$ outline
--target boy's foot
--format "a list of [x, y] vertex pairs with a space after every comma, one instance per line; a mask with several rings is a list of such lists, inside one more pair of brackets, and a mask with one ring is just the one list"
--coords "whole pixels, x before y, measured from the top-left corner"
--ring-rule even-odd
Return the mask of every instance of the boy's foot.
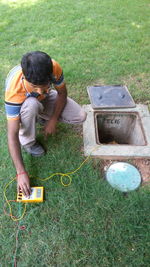
[[28, 153], [35, 157], [39, 157], [45, 154], [45, 152], [42, 146], [37, 142], [33, 145], [31, 146], [23, 146], [24, 150]]
[[46, 122], [46, 120], [42, 118], [38, 118], [37, 122], [42, 126], [45, 126]]

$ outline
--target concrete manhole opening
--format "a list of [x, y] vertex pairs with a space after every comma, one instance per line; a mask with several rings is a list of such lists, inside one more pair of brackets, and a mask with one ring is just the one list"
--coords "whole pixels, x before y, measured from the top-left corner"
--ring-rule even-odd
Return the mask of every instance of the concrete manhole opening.
[[96, 136], [96, 143], [99, 144], [103, 144], [107, 145], [112, 144], [116, 145], [118, 144], [143, 146], [147, 144], [144, 132], [139, 114], [135, 112], [136, 113], [124, 112], [102, 112], [98, 111], [100, 112], [95, 112], [94, 117], [95, 128]]

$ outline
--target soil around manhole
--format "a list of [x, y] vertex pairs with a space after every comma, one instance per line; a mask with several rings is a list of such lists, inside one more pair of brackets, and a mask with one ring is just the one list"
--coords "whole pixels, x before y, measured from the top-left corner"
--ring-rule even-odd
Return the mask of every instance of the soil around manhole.
[[137, 167], [137, 168], [141, 174], [142, 180], [143, 185], [147, 183], [149, 183], [150, 185], [150, 159], [135, 159], [132, 161], [134, 166]]
[[100, 166], [100, 171], [103, 173], [105, 173], [109, 166], [114, 163], [117, 162], [126, 162], [133, 165], [134, 166], [138, 169], [141, 175], [142, 181], [142, 185], [144, 185], [149, 184], [150, 186], [150, 159], [134, 159], [132, 160], [105, 160], [101, 161]]

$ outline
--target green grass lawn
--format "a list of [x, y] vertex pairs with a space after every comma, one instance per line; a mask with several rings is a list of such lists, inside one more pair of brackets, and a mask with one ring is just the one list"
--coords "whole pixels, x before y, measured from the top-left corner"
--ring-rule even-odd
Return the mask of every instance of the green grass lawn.
[[[61, 64], [67, 82], [69, 95], [81, 104], [88, 104], [89, 100], [87, 96], [86, 86], [97, 84], [126, 84], [133, 97], [135, 102], [148, 103], [150, 109], [149, 70], [149, 9], [150, 5], [148, 0], [98, 0], [88, 1], [82, 0], [78, 1], [70, 0], [0, 0], [0, 11], [1, 17], [0, 27], [1, 31], [0, 40], [1, 47], [0, 52], [0, 84], [1, 88], [0, 95], [0, 180], [0, 193], [1, 197], [0, 208], [0, 266], [4, 267], [13, 266], [13, 259], [15, 251], [16, 241], [15, 241], [18, 225], [3, 213], [4, 202], [3, 197], [4, 186], [15, 176], [15, 171], [7, 150], [6, 123], [3, 103], [4, 99], [4, 82], [7, 74], [14, 65], [19, 64], [23, 54], [32, 50], [40, 50], [46, 52]], [[38, 137], [47, 149], [47, 154], [41, 158], [35, 158], [23, 153], [24, 160], [28, 171], [33, 177], [31, 181], [32, 186], [45, 186], [45, 202], [41, 204], [28, 204], [26, 214], [18, 226], [25, 226], [25, 230], [20, 230], [18, 238], [17, 261], [19, 267], [75, 266], [126, 267], [145, 267], [150, 266], [150, 195], [148, 187], [141, 187], [138, 191], [130, 193], [126, 198], [122, 193], [113, 189], [108, 185], [99, 169], [100, 162], [96, 163], [91, 159], [76, 173], [72, 175], [72, 184], [68, 187], [63, 187], [60, 182], [60, 176], [45, 182], [39, 181], [36, 177], [44, 178], [53, 173], [60, 172], [66, 173], [76, 169], [84, 159], [83, 152], [83, 140], [79, 133], [75, 131], [73, 126], [60, 124], [56, 135], [49, 138], [47, 144], [43, 139], [39, 128]], [[16, 199], [16, 185], [14, 181], [7, 190], [7, 199]], [[12, 203], [14, 215], [19, 215], [22, 210], [23, 206]]]

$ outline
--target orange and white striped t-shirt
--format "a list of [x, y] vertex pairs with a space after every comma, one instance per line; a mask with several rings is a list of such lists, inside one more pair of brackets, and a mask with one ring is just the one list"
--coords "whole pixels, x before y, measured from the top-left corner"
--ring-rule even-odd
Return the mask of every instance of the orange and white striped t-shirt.
[[[32, 93], [32, 88], [26, 85], [26, 88], [24, 85], [22, 80], [23, 76], [22, 69], [20, 65], [17, 65], [10, 71], [7, 77], [5, 85], [5, 107], [7, 118], [8, 119], [15, 119], [15, 120], [20, 118], [20, 110], [23, 103], [29, 95], [31, 96], [38, 97], [39, 101], [43, 99], [45, 96], [43, 95], [39, 97], [39, 93]], [[52, 82], [56, 90], [61, 89], [64, 85], [64, 78], [62, 69], [59, 64], [59, 63], [52, 59], [53, 69], [53, 75], [54, 79], [53, 82]]]

